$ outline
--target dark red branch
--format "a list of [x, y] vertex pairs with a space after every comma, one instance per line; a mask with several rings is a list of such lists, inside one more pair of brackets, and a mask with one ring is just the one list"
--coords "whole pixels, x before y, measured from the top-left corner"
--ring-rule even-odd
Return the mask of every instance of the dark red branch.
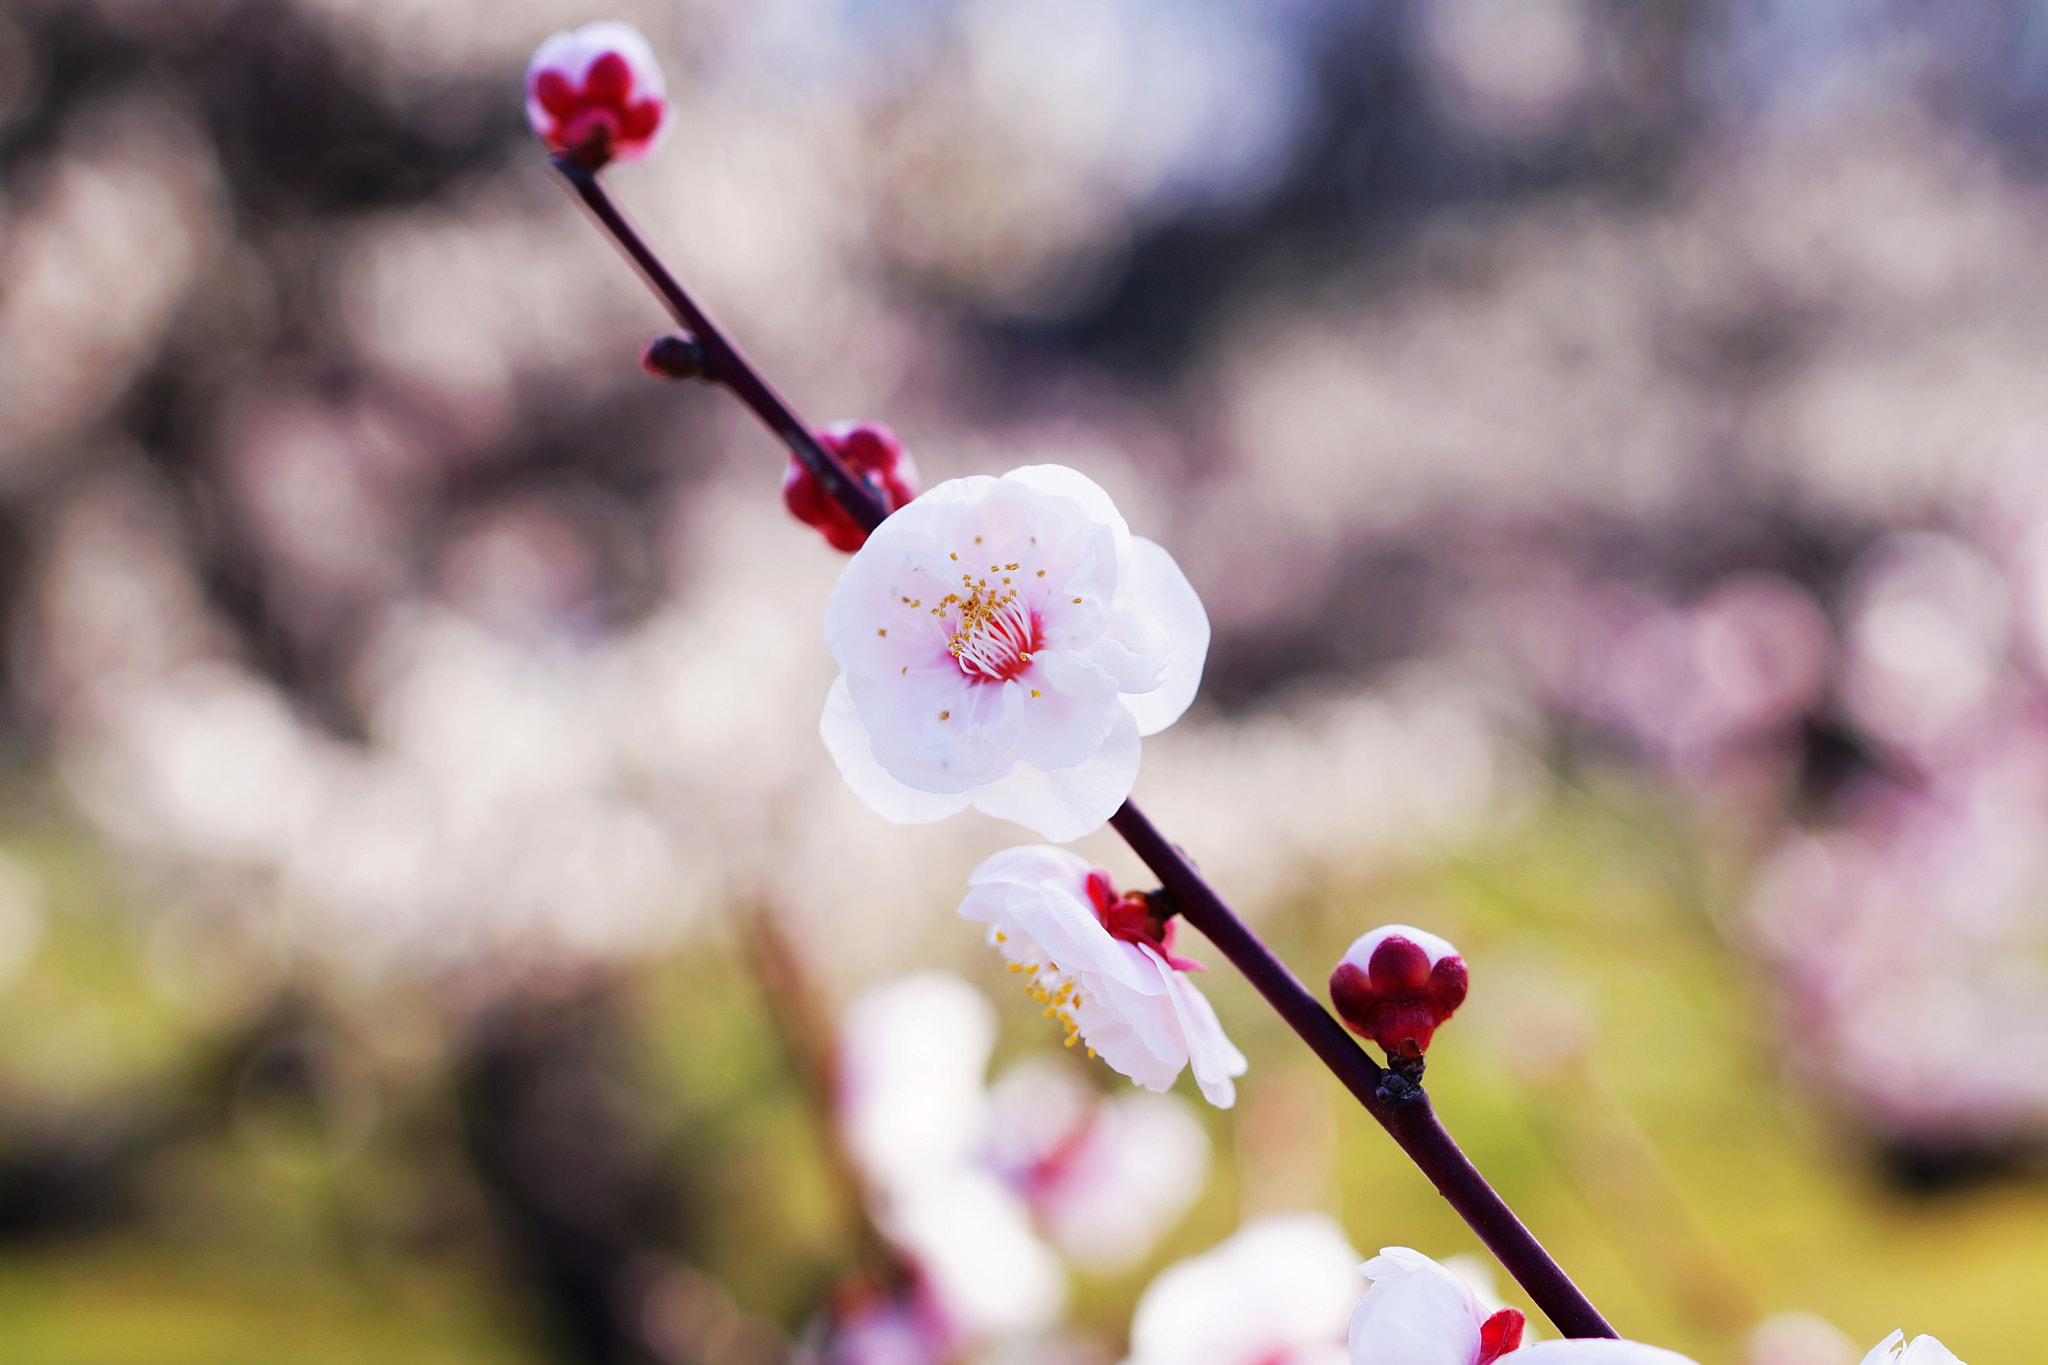
[[[1382, 1085], [1398, 1089], [1335, 1019], [1132, 803], [1126, 801], [1109, 822], [1159, 879], [1183, 918], [1204, 934], [1241, 971], [1425, 1174], [1562, 1334], [1571, 1337], [1616, 1337], [1616, 1333], [1471, 1163], [1442, 1125], [1420, 1087], [1408, 1087], [1397, 1102], [1381, 1096]], [[681, 323], [694, 334], [705, 351], [706, 377], [726, 385], [784, 442], [865, 529], [872, 530], [886, 515], [878, 498], [811, 435], [788, 406], [702, 312], [612, 204], [592, 170], [569, 158], [557, 157], [554, 163]]]
[[686, 292], [614, 204], [598, 180], [596, 171], [569, 154], [554, 156], [553, 163], [597, 219], [620, 246], [678, 323], [690, 331], [703, 351], [705, 378], [724, 384], [776, 435], [864, 530], [872, 531], [888, 513], [873, 491], [817, 440], [795, 413]]
[[1201, 932], [1235, 965], [1364, 1107], [1384, 1127], [1558, 1329], [1569, 1337], [1613, 1337], [1618, 1335], [1467, 1158], [1437, 1118], [1426, 1094], [1417, 1087], [1402, 1101], [1390, 1104], [1380, 1093], [1385, 1074], [1336, 1020], [1134, 805], [1127, 801], [1109, 822], [1166, 888], [1182, 918]]

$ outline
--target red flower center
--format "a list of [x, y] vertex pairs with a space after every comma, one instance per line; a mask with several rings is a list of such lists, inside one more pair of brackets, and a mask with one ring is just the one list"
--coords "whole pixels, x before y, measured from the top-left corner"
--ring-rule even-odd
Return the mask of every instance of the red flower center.
[[1178, 921], [1162, 913], [1154, 897], [1139, 891], [1117, 893], [1109, 874], [1095, 869], [1087, 877], [1086, 888], [1097, 917], [1114, 939], [1152, 947], [1170, 966], [1183, 971], [1203, 971], [1202, 963], [1173, 955], [1172, 948]]
[[1001, 580], [993, 589], [986, 579], [963, 574], [963, 593], [948, 594], [939, 605], [956, 610], [960, 619], [952, 631], [948, 648], [963, 675], [975, 682], [1001, 682], [1013, 680], [1027, 668], [1042, 639], [1038, 621], [999, 567], [990, 570]]

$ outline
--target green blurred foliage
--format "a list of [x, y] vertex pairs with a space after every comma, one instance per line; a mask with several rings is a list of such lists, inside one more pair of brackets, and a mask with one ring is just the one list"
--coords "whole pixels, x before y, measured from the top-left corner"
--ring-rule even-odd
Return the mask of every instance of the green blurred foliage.
[[[1474, 1000], [1432, 1048], [1429, 1084], [1441, 1112], [1474, 1159], [1625, 1333], [1734, 1365], [1756, 1320], [1787, 1308], [1819, 1312], [1865, 1344], [1897, 1325], [1936, 1332], [1970, 1362], [2025, 1359], [2033, 1338], [2030, 1289], [2048, 1278], [2048, 1189], [2011, 1180], [1916, 1197], [1891, 1190], [1817, 1097], [1790, 1088], [1773, 1060], [1763, 981], [1725, 937], [1713, 858], [1733, 859], [1683, 806], [1595, 773], [1498, 839], [1356, 882], [1311, 876], [1264, 920], [1277, 949], [1311, 980], [1357, 931], [1394, 918], [1449, 933], [1473, 962]], [[355, 995], [304, 964], [242, 1015], [201, 1019], [166, 995], [147, 967], [148, 886], [116, 880], [110, 861], [68, 825], [33, 821], [5, 847], [43, 882], [47, 923], [39, 948], [0, 1000], [7, 1240], [0, 1254], [0, 1341], [21, 1365], [536, 1360], [531, 1315], [465, 1162], [452, 1078], [459, 1030], [446, 1001], [422, 986]], [[766, 998], [730, 940], [712, 931], [624, 980], [632, 1112], [676, 1180], [682, 1258], [725, 1286], [743, 1310], [794, 1332], [852, 1264], [852, 1221], [820, 1111], [783, 1051]], [[1205, 1111], [1218, 1159], [1201, 1201], [1144, 1265], [1124, 1275], [1077, 1279], [1072, 1321], [1113, 1348], [1145, 1283], [1167, 1262], [1212, 1246], [1279, 1189], [1336, 1211], [1361, 1252], [1400, 1243], [1440, 1256], [1479, 1250], [1471, 1234], [1234, 975], [1216, 969], [1203, 982], [1252, 1064], [1235, 1111]], [[965, 926], [933, 939], [999, 1003], [1003, 1063], [1057, 1039]], [[103, 1197], [74, 1219], [25, 1220], [36, 1165], [58, 1151], [74, 1166], [49, 1177]], [[1299, 1141], [1279, 1157], [1329, 1169], [1277, 1170], [1260, 1126], [1280, 1111], [1293, 1137], [1327, 1128], [1331, 1142]], [[1106, 1090], [1121, 1080], [1074, 1057], [1073, 1064]], [[288, 1045], [299, 1062], [277, 1074], [271, 1058]]]

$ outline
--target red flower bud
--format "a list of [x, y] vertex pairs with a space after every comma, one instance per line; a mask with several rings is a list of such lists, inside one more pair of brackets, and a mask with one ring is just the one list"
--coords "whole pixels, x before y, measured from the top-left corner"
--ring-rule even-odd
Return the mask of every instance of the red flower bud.
[[1467, 994], [1467, 970], [1455, 948], [1438, 936], [1403, 925], [1389, 925], [1356, 939], [1330, 977], [1330, 992], [1339, 1015], [1353, 1031], [1375, 1042], [1390, 1058], [1421, 1058], [1436, 1028], [1450, 1018]]
[[[913, 499], [919, 491], [916, 464], [891, 430], [883, 424], [845, 422], [816, 433], [818, 441], [844, 461], [854, 475], [876, 492], [891, 513]], [[835, 548], [851, 553], [864, 545], [867, 534], [825, 490], [815, 476], [792, 455], [786, 471], [783, 491], [786, 508], [801, 521], [818, 528]]]
[[632, 26], [607, 20], [553, 35], [542, 44], [530, 62], [526, 78], [527, 112], [534, 131], [552, 151], [570, 153], [593, 167], [613, 159], [634, 160], [653, 152], [671, 121], [663, 76], [645, 38]]

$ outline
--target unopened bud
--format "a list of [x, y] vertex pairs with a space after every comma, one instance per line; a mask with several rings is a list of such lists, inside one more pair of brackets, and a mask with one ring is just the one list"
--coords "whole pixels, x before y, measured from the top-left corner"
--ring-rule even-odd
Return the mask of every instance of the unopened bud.
[[1383, 926], [1357, 939], [1334, 970], [1330, 980], [1331, 995], [1339, 1015], [1352, 1030], [1377, 1044], [1390, 1059], [1421, 1059], [1437, 1027], [1448, 1020], [1467, 996], [1467, 969], [1456, 949], [1441, 937], [1404, 925]]
[[[892, 512], [911, 501], [919, 492], [915, 462], [888, 426], [870, 422], [844, 422], [816, 433], [818, 441], [843, 461], [856, 478], [868, 485], [880, 499], [886, 511]], [[786, 506], [796, 518], [819, 529], [834, 547], [851, 554], [865, 543], [867, 534], [825, 489], [815, 476], [792, 455], [786, 472], [783, 491]]]
[[535, 52], [526, 75], [526, 109], [533, 130], [553, 152], [568, 153], [593, 169], [613, 159], [636, 160], [654, 151], [672, 120], [663, 77], [647, 40], [632, 26], [614, 21], [603, 21], [551, 36]]
[[678, 382], [685, 382], [704, 378], [707, 372], [706, 355], [701, 343], [686, 333], [670, 333], [654, 338], [643, 351], [640, 362], [643, 370], [654, 378]]

